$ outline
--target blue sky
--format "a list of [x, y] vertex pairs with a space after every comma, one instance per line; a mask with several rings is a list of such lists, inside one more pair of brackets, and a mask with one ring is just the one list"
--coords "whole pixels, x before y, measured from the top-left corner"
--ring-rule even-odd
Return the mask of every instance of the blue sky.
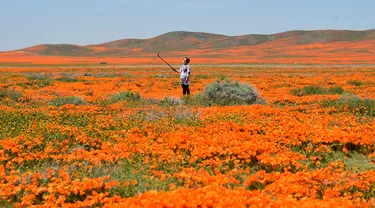
[[356, 30], [375, 29], [375, 0], [269, 0], [265, 1], [257, 0], [66, 0], [62, 1], [54, 0], [0, 0], [0, 51], [18, 49], [34, 45], [46, 43], [54, 44], [63, 43], [69, 43], [82, 45], [103, 43], [109, 41], [126, 38], [148, 38], [168, 32], [180, 30], [206, 32], [230, 35], [259, 34], [269, 34], [298, 29], [310, 30], [325, 29], [345, 29]]

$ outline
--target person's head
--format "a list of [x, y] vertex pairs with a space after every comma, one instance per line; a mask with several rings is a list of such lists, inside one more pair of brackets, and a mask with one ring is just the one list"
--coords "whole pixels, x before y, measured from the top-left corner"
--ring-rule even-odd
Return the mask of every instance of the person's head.
[[184, 65], [186, 65], [190, 63], [190, 59], [188, 57], [184, 57], [183, 62]]

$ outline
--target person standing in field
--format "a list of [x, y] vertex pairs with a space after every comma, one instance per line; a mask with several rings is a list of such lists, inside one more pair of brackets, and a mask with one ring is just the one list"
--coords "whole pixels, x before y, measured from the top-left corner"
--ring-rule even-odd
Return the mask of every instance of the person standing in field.
[[179, 70], [176, 70], [176, 72], [180, 73], [180, 81], [183, 91], [183, 95], [190, 95], [190, 88], [189, 90], [190, 82], [190, 65], [189, 67], [190, 59], [187, 57], [186, 56], [183, 60], [183, 64]]

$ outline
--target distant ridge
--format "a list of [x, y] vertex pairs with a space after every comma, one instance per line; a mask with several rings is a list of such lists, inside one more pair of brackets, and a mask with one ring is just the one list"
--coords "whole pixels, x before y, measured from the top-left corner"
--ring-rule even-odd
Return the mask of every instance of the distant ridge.
[[141, 54], [160, 52], [180, 52], [192, 50], [212, 50], [216, 51], [227, 50], [240, 47], [251, 47], [264, 45], [271, 49], [273, 45], [277, 48], [311, 44], [328, 44], [344, 42], [357, 42], [375, 40], [375, 29], [372, 30], [359, 31], [345, 30], [317, 30], [313, 31], [299, 30], [290, 31], [267, 35], [255, 34], [236, 36], [231, 36], [200, 32], [196, 32], [178, 31], [170, 32], [148, 39], [125, 39], [117, 40], [96, 45], [92, 45], [82, 46], [70, 44], [44, 44], [13, 51], [11, 52], [21, 52], [42, 56], [106, 56], [110, 57], [125, 56], [135, 56]]

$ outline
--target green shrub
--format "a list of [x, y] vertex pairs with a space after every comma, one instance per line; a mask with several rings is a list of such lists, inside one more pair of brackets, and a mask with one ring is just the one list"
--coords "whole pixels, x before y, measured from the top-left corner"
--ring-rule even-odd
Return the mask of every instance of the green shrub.
[[340, 86], [330, 87], [332, 88], [327, 89], [321, 86], [309, 85], [310, 86], [305, 86], [302, 88], [295, 89], [291, 90], [291, 94], [298, 96], [310, 95], [314, 95], [331, 94], [340, 94], [344, 93], [344, 89]]
[[200, 93], [195, 95], [189, 96], [185, 96], [182, 98], [183, 102], [187, 105], [194, 106], [209, 106], [213, 104], [213, 102], [209, 100], [208, 100], [207, 96], [203, 93]]
[[251, 86], [246, 83], [241, 84], [236, 81], [231, 81], [230, 79], [226, 79], [223, 81], [218, 80], [210, 84], [206, 87], [204, 91], [204, 95], [208, 101], [214, 104], [223, 105], [232, 105], [253, 104], [259, 99], [259, 95], [257, 91]]
[[1, 81], [2, 84], [6, 84], [9, 83], [9, 79], [7, 78], [2, 78]]
[[356, 86], [360, 86], [365, 84], [365, 83], [359, 80], [350, 80], [346, 83]]
[[53, 82], [53, 80], [49, 78], [49, 76], [44, 74], [36, 73], [37, 74], [32, 74], [28, 76], [28, 79], [31, 83], [31, 85], [35, 85], [40, 88], [48, 86], [52, 84]]
[[332, 87], [328, 89], [328, 94], [342, 94], [344, 93], [344, 89], [340, 86], [334, 86], [336, 87]]
[[217, 74], [216, 77], [218, 77], [219, 80], [224, 80], [228, 79], [226, 75], [222, 74]]
[[325, 94], [326, 92], [325, 88], [324, 88], [320, 86], [308, 85], [310, 86], [304, 86], [303, 88], [295, 89], [291, 90], [291, 94], [299, 96], [308, 95], [312, 95]]
[[82, 81], [73, 77], [68, 76], [64, 76], [62, 77], [57, 79], [58, 81], [63, 82], [77, 82]]
[[159, 104], [162, 106], [172, 106], [183, 105], [184, 103], [184, 101], [176, 98], [170, 97], [166, 97], [162, 100], [161, 100]]
[[140, 101], [141, 99], [141, 97], [139, 93], [127, 92], [121, 92], [117, 94], [115, 94], [110, 96], [108, 100], [105, 101], [105, 104], [111, 104], [123, 101], [133, 102], [136, 101]]
[[14, 101], [18, 101], [18, 100], [22, 95], [21, 93], [13, 89], [7, 88], [0, 88], [0, 100], [2, 100], [6, 98], [8, 98]]
[[370, 116], [375, 117], [375, 100], [366, 99], [362, 99], [358, 96], [353, 94], [348, 93], [344, 93], [339, 99], [335, 100], [330, 99], [322, 101], [321, 105], [324, 107], [329, 108], [327, 107], [332, 107], [336, 109], [340, 112], [349, 112], [360, 115], [366, 115]]
[[85, 101], [78, 97], [72, 96], [68, 97], [59, 97], [51, 101], [49, 104], [57, 107], [62, 106], [68, 104], [79, 105], [83, 105], [88, 104]]

